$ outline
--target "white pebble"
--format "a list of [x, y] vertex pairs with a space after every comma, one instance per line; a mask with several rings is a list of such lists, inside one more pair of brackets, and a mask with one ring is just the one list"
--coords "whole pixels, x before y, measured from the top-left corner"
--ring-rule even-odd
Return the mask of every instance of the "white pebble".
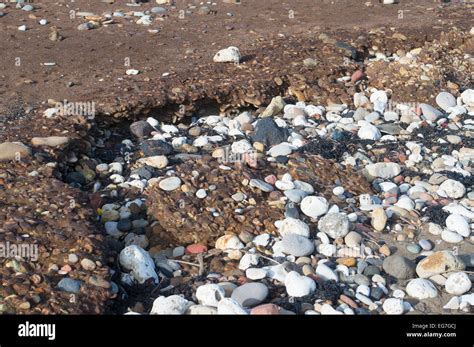
[[382, 307], [384, 311], [384, 312], [390, 315], [399, 315], [403, 314], [404, 310], [404, 305], [403, 300], [396, 298], [389, 298], [384, 301]]
[[304, 222], [298, 219], [292, 218], [286, 218], [279, 224], [278, 229], [281, 236], [286, 236], [290, 234], [295, 234], [300, 235], [305, 237], [309, 237], [310, 233], [310, 229], [308, 225]]
[[188, 307], [188, 301], [182, 297], [177, 295], [172, 295], [168, 297], [160, 296], [153, 302], [153, 306], [151, 310], [150, 314], [155, 315], [168, 315], [172, 314], [175, 315], [179, 315], [184, 314]]
[[233, 46], [229, 47], [221, 50], [216, 53], [213, 59], [214, 62], [233, 63], [238, 64], [240, 61], [240, 56], [241, 58], [240, 52], [238, 48]]
[[471, 289], [472, 285], [471, 281], [468, 275], [464, 272], [459, 272], [450, 274], [445, 283], [445, 288], [448, 293], [456, 295], [461, 295], [467, 292]]
[[302, 297], [310, 294], [316, 289], [316, 285], [314, 281], [309, 277], [303, 276], [292, 270], [285, 278], [285, 284], [286, 290], [289, 296], [294, 297]]
[[265, 269], [259, 268], [248, 268], [245, 273], [247, 278], [251, 279], [252, 280], [259, 280], [265, 278], [267, 274], [267, 272]]
[[432, 282], [426, 279], [421, 278], [411, 279], [406, 288], [406, 293], [410, 296], [421, 300], [429, 298], [434, 298], [438, 295], [436, 287], [432, 283]]
[[316, 218], [324, 214], [328, 211], [329, 205], [327, 201], [324, 197], [308, 196], [301, 201], [300, 207], [302, 212], [309, 217]]
[[316, 274], [317, 274], [323, 278], [325, 280], [333, 280], [337, 282], [339, 281], [338, 275], [330, 268], [326, 265], [325, 264], [320, 262], [317, 267], [316, 270]]
[[441, 238], [445, 241], [449, 243], [458, 243], [463, 241], [463, 237], [459, 234], [455, 232], [451, 231], [447, 229], [443, 229], [442, 233], [441, 234]]
[[205, 189], [199, 189], [196, 193], [196, 197], [200, 198], [198, 199], [203, 199], [207, 197], [207, 193]]
[[147, 279], [152, 278], [156, 284], [159, 281], [158, 276], [155, 271], [155, 265], [150, 255], [146, 251], [139, 247], [135, 245], [131, 245], [123, 249], [120, 253], [119, 258], [120, 264], [124, 269], [129, 270], [134, 279], [139, 283], [143, 284]]
[[247, 313], [241, 305], [233, 299], [229, 298], [223, 298], [225, 299], [220, 300], [217, 307], [218, 313], [218, 314], [233, 315], [239, 314], [242, 315], [246, 315]]
[[225, 292], [224, 288], [216, 284], [206, 284], [198, 287], [195, 294], [200, 304], [213, 307], [217, 307], [219, 301], [225, 297]]
[[452, 179], [446, 179], [439, 187], [439, 189], [443, 191], [447, 194], [447, 196], [453, 199], [458, 199], [463, 197], [466, 192], [466, 190], [465, 186], [461, 183]]
[[447, 217], [446, 222], [446, 226], [449, 230], [457, 233], [464, 237], [469, 237], [470, 233], [470, 227], [468, 222], [463, 216], [456, 214], [452, 214]]

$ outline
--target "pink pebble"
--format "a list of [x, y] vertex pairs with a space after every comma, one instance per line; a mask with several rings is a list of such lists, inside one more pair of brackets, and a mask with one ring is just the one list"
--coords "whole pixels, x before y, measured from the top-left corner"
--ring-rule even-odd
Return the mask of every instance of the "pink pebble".
[[191, 244], [193, 245], [188, 245], [186, 248], [186, 253], [191, 254], [196, 254], [203, 253], [207, 251], [207, 247], [205, 245], [201, 244]]
[[365, 77], [365, 74], [360, 70], [358, 70], [354, 72], [351, 77], [351, 81], [355, 83], [356, 82], [361, 79]]
[[60, 271], [63, 273], [69, 273], [71, 270], [72, 272], [72, 270], [71, 266], [67, 265], [63, 265], [65, 266], [61, 267]]
[[280, 313], [279, 308], [277, 305], [273, 304], [264, 304], [255, 307], [251, 310], [250, 314], [253, 315], [279, 315]]
[[269, 175], [264, 178], [264, 179], [266, 183], [274, 185], [277, 180], [277, 177], [274, 175]]

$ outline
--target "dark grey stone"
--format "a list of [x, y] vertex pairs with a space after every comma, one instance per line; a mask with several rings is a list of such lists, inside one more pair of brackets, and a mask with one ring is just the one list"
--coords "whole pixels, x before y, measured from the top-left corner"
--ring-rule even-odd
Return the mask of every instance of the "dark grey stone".
[[286, 141], [287, 141], [289, 134], [287, 129], [279, 127], [269, 116], [258, 121], [255, 128], [255, 132], [252, 138], [253, 141], [263, 143], [265, 146], [270, 147]]
[[383, 263], [383, 270], [388, 274], [398, 279], [410, 279], [415, 277], [415, 263], [412, 261], [402, 256], [397, 255], [393, 255], [386, 258]]
[[172, 145], [164, 141], [160, 140], [146, 140], [141, 143], [140, 147], [146, 157], [147, 156], [168, 155], [172, 153], [173, 153], [173, 149]]
[[130, 131], [132, 135], [138, 138], [142, 138], [150, 135], [154, 130], [154, 129], [148, 122], [144, 121], [139, 121], [132, 123], [130, 126]]

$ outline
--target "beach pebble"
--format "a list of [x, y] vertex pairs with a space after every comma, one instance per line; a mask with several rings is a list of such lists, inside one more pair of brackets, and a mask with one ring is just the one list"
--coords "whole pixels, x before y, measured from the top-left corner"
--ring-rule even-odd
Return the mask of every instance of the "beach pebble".
[[345, 236], [344, 240], [346, 245], [350, 247], [356, 247], [360, 246], [362, 240], [362, 236], [358, 233], [354, 231], [351, 231]]
[[425, 239], [421, 239], [418, 244], [419, 244], [422, 249], [426, 251], [430, 251], [433, 247], [432, 243], [429, 240]]
[[85, 258], [83, 259], [82, 259], [80, 263], [82, 268], [85, 270], [89, 271], [93, 271], [96, 267], [96, 266], [95, 262], [89, 259]]
[[249, 314], [244, 309], [238, 302], [231, 298], [225, 298], [221, 300], [220, 299], [217, 309], [218, 314], [231, 315], [244, 315]]
[[406, 248], [410, 253], [417, 254], [421, 252], [421, 246], [417, 244], [408, 244]]
[[441, 234], [441, 239], [448, 243], [459, 243], [463, 241], [463, 237], [459, 234], [455, 232], [451, 231], [447, 229], [444, 229]]
[[240, 260], [239, 265], [239, 269], [244, 271], [253, 266], [257, 265], [259, 261], [259, 254], [245, 253]]
[[33, 137], [31, 140], [31, 144], [34, 146], [39, 146], [58, 147], [68, 143], [71, 139], [69, 137], [61, 136], [51, 136], [47, 137]]
[[0, 144], [0, 161], [21, 160], [30, 156], [32, 152], [30, 148], [22, 143], [18, 142], [5, 142]]
[[374, 229], [379, 232], [384, 230], [388, 218], [386, 214], [384, 209], [381, 207], [377, 207], [376, 209], [375, 207], [371, 214], [371, 224]]
[[269, 155], [273, 157], [286, 156], [290, 154], [291, 154], [292, 150], [291, 146], [287, 143], [281, 143], [279, 144], [274, 146], [270, 148], [270, 149], [268, 152]]
[[451, 107], [455, 107], [457, 103], [456, 104], [456, 99], [451, 93], [445, 92], [441, 92], [437, 95], [436, 100], [436, 102], [439, 107], [445, 111], [448, 111]]
[[417, 275], [421, 278], [428, 278], [435, 275], [442, 274], [446, 272], [452, 272], [461, 271], [465, 269], [465, 265], [463, 261], [458, 256], [454, 255], [451, 251], [443, 250], [434, 253], [426, 257], [419, 262], [416, 267], [416, 271]]
[[420, 106], [424, 118], [430, 121], [434, 122], [439, 118], [443, 116], [443, 113], [438, 110], [430, 105], [429, 104], [421, 103]]
[[252, 315], [278, 315], [280, 314], [280, 310], [278, 306], [274, 304], [264, 304], [253, 307], [250, 313]]
[[185, 313], [185, 314], [194, 315], [210, 315], [217, 314], [217, 308], [203, 305], [193, 305], [188, 307]]
[[143, 284], [147, 279], [152, 278], [156, 284], [159, 281], [158, 276], [155, 271], [155, 265], [150, 255], [146, 251], [136, 245], [132, 245], [125, 248], [120, 252], [119, 259], [120, 264], [124, 269], [129, 270], [134, 279], [139, 283]]
[[230, 234], [226, 234], [217, 239], [215, 246], [216, 249], [225, 250], [231, 249], [236, 250], [238, 250], [244, 248], [244, 246], [238, 237], [238, 236]]
[[294, 271], [289, 272], [284, 281], [287, 292], [290, 297], [301, 297], [306, 296], [310, 294], [316, 290], [316, 286], [315, 282], [311, 278], [301, 275]]
[[279, 224], [278, 229], [281, 236], [286, 236], [290, 234], [294, 234], [299, 235], [306, 237], [309, 237], [310, 233], [310, 229], [308, 225], [304, 222], [298, 219], [292, 218], [286, 218]]
[[383, 262], [383, 270], [388, 274], [398, 279], [409, 279], [415, 277], [415, 264], [410, 260], [402, 256], [398, 255], [392, 255], [385, 258]]
[[340, 315], [344, 314], [344, 313], [335, 309], [329, 304], [326, 303], [321, 306], [321, 310], [320, 311], [321, 315]]
[[266, 299], [269, 293], [267, 286], [262, 283], [256, 282], [251, 282], [238, 287], [232, 292], [231, 298], [243, 307], [251, 307], [255, 306], [259, 304]]
[[173, 258], [177, 258], [183, 256], [185, 253], [185, 247], [181, 246], [180, 246], [173, 248], [172, 256]]
[[172, 295], [167, 297], [161, 296], [154, 300], [152, 308], [150, 312], [151, 315], [181, 315], [185, 313], [188, 308], [189, 304], [187, 300], [182, 297], [178, 295]]
[[216, 53], [213, 59], [214, 62], [233, 63], [238, 64], [240, 61], [241, 56], [238, 48], [234, 46], [229, 47], [221, 50]]
[[339, 279], [337, 275], [333, 270], [323, 263], [319, 263], [316, 269], [316, 274], [317, 274], [323, 278], [325, 280], [333, 280], [337, 282], [339, 281]]
[[258, 120], [255, 129], [255, 133], [252, 138], [253, 141], [263, 144], [268, 147], [270, 147], [281, 143], [287, 141], [289, 135], [287, 128], [279, 127], [273, 119], [269, 117], [265, 118]]
[[265, 278], [267, 274], [267, 272], [265, 269], [259, 268], [248, 268], [245, 272], [246, 277], [252, 280], [259, 280]]
[[326, 234], [332, 238], [335, 239], [343, 237], [347, 235], [349, 231], [349, 221], [346, 215], [341, 213], [329, 213], [319, 220], [318, 225], [318, 229]]
[[467, 89], [461, 93], [461, 98], [464, 104], [465, 104], [471, 107], [474, 107], [474, 89]]
[[299, 235], [294, 234], [290, 234], [283, 237], [280, 243], [281, 248], [284, 253], [299, 257], [302, 256], [306, 256], [313, 253], [314, 249], [314, 243], [306, 237]]
[[411, 279], [406, 288], [406, 291], [408, 295], [414, 298], [421, 300], [430, 298], [434, 298], [438, 296], [437, 288], [432, 284], [432, 282], [426, 279], [422, 278]]
[[470, 280], [468, 275], [464, 272], [457, 272], [449, 275], [445, 283], [445, 288], [448, 293], [455, 295], [460, 295], [464, 294], [470, 290], [472, 286], [471, 280]]
[[388, 96], [386, 92], [381, 90], [377, 90], [371, 94], [370, 98], [370, 102], [374, 103], [373, 104], [374, 110], [378, 112], [383, 114], [388, 101]]
[[213, 307], [217, 307], [219, 301], [225, 297], [225, 292], [224, 288], [216, 284], [204, 284], [206, 285], [199, 286], [196, 291], [196, 297], [200, 304]]
[[458, 310], [460, 305], [460, 302], [459, 297], [455, 296], [453, 296], [443, 307], [443, 309], [450, 310]]
[[130, 131], [132, 135], [138, 138], [142, 138], [148, 136], [155, 130], [148, 122], [144, 121], [139, 121], [132, 123], [130, 126]]
[[248, 152], [252, 150], [253, 147], [252, 146], [249, 141], [248, 141], [244, 139], [239, 141], [234, 142], [231, 146], [232, 152], [238, 154], [243, 154]]
[[292, 202], [297, 203], [301, 203], [301, 202], [308, 194], [308, 193], [302, 190], [298, 189], [292, 189], [284, 191], [284, 195]]
[[449, 230], [457, 233], [464, 237], [468, 237], [470, 234], [470, 227], [468, 222], [463, 216], [456, 214], [452, 214], [447, 217], [446, 222], [446, 226]]
[[358, 137], [362, 139], [371, 140], [378, 140], [382, 137], [380, 130], [376, 127], [369, 123], [365, 123], [358, 131]]
[[199, 189], [196, 193], [196, 197], [200, 199], [203, 199], [207, 197], [207, 193], [205, 189]]
[[458, 199], [462, 198], [465, 194], [466, 190], [465, 186], [461, 183], [455, 180], [451, 179], [447, 179], [440, 185], [439, 189], [445, 192], [448, 196], [449, 197], [453, 199]]
[[302, 212], [307, 216], [312, 218], [316, 218], [324, 214], [328, 211], [329, 207], [327, 200], [324, 197], [308, 196], [301, 201], [300, 207]]
[[404, 313], [404, 307], [403, 300], [395, 298], [389, 298], [384, 301], [382, 307], [384, 311], [384, 312], [390, 315], [400, 315]]
[[159, 182], [159, 187], [163, 190], [168, 191], [172, 191], [180, 187], [181, 186], [181, 182], [180, 178], [176, 177], [169, 177], [164, 179]]
[[317, 251], [322, 254], [328, 257], [331, 257], [335, 255], [337, 251], [337, 246], [332, 244], [324, 244], [324, 243], [317, 246]]
[[400, 174], [401, 170], [401, 168], [399, 164], [395, 163], [377, 163], [373, 164], [370, 164], [365, 167], [370, 176], [377, 177], [386, 179], [390, 179]]
[[163, 155], [156, 155], [158, 156], [153, 156], [139, 159], [138, 162], [144, 165], [159, 169], [165, 168], [168, 164], [168, 162], [169, 162], [167, 157]]
[[246, 195], [240, 192], [238, 192], [236, 193], [231, 196], [234, 201], [239, 202], [240, 202], [246, 199]]
[[261, 180], [257, 179], [251, 179], [249, 184], [250, 184], [251, 187], [254, 187], [263, 191], [264, 192], [271, 192], [273, 191], [273, 187], [269, 184]]
[[78, 294], [80, 291], [82, 285], [82, 281], [77, 280], [69, 278], [64, 278], [59, 281], [58, 285], [57, 285], [59, 289], [66, 292]]

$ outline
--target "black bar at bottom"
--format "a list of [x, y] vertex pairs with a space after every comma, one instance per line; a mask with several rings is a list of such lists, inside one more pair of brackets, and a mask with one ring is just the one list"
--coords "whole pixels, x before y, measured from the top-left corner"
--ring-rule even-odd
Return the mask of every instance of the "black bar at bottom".
[[181, 345], [187, 341], [193, 344], [236, 342], [240, 344], [254, 343], [260, 340], [268, 345], [274, 342], [295, 345], [311, 343], [315, 345], [328, 344], [340, 345], [346, 343], [368, 346], [433, 345], [441, 346], [472, 347], [474, 343], [473, 324], [473, 315], [419, 316], [412, 315], [400, 316], [213, 316], [135, 316], [0, 316], [0, 347], [34, 345], [69, 346], [103, 342], [107, 345], [117, 344], [121, 346], [128, 342], [133, 342], [135, 346], [141, 343], [148, 345], [165, 344], [171, 343]]

